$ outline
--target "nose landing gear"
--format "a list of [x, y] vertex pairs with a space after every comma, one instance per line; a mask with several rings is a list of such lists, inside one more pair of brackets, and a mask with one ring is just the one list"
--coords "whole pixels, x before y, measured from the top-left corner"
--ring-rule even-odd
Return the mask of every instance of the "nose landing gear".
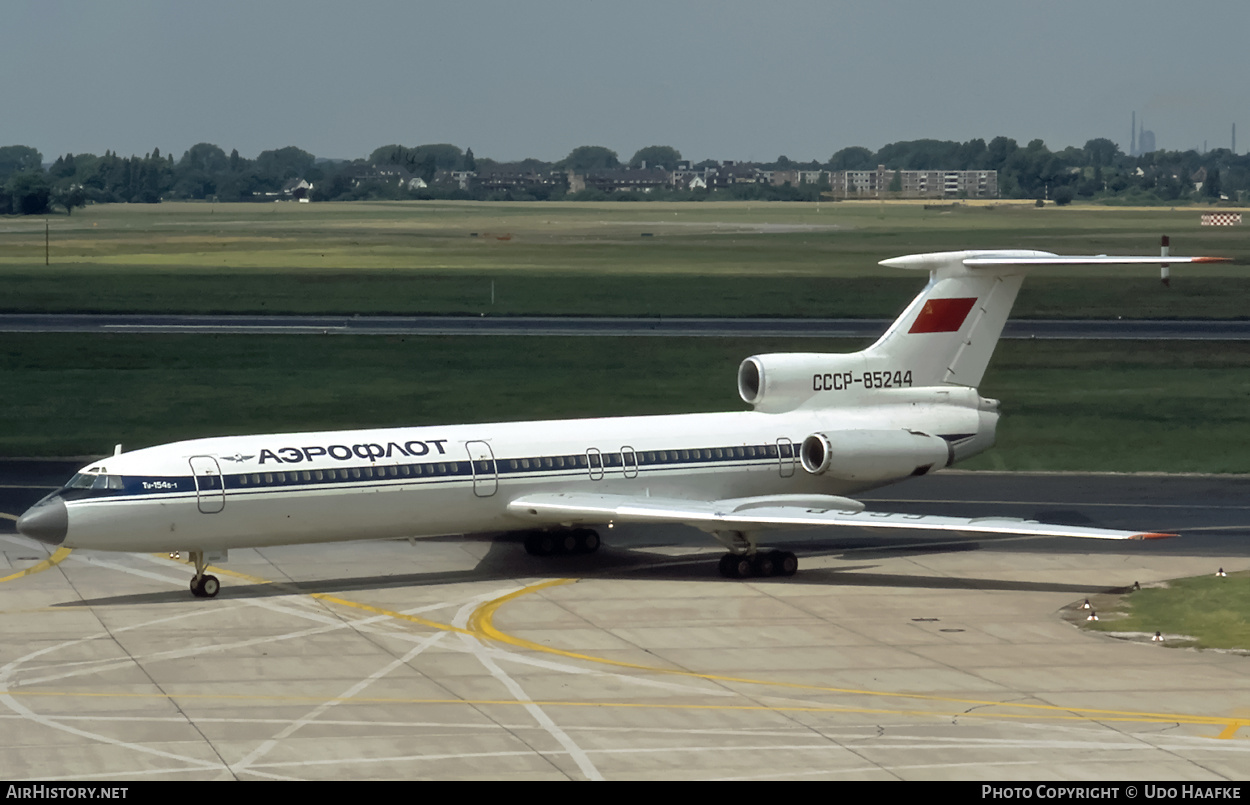
[[196, 568], [196, 574], [190, 582], [190, 590], [193, 596], [200, 598], [213, 598], [219, 593], [220, 583], [216, 576], [206, 574], [207, 562], [202, 551], [190, 551], [190, 557]]

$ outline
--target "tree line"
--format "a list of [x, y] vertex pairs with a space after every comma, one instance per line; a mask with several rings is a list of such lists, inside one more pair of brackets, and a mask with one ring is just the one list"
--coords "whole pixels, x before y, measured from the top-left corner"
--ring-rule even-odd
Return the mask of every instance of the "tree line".
[[[188, 148], [179, 160], [155, 148], [143, 156], [65, 154], [46, 167], [41, 153], [31, 146], [0, 146], [0, 214], [45, 214], [53, 210], [70, 212], [89, 203], [156, 203], [163, 200], [249, 201], [279, 198], [287, 184], [300, 179], [312, 185], [311, 200], [402, 199], [450, 198], [492, 200], [748, 198], [815, 201], [826, 187], [743, 183], [714, 189], [655, 188], [651, 193], [573, 190], [563, 181], [519, 183], [513, 186], [463, 181], [465, 172], [481, 177], [507, 175], [558, 176], [645, 167], [674, 171], [683, 157], [670, 146], [647, 146], [623, 162], [615, 151], [601, 146], [580, 146], [555, 163], [532, 159], [501, 163], [449, 144], [379, 146], [364, 160], [322, 160], [294, 146], [261, 152], [254, 160], [205, 142]], [[1245, 203], [1250, 189], [1250, 155], [1239, 156], [1224, 148], [1210, 151], [1158, 151], [1137, 156], [1125, 155], [1115, 143], [1103, 137], [1053, 152], [1038, 138], [1021, 147], [1013, 138], [961, 142], [926, 139], [890, 143], [875, 152], [859, 146], [840, 149], [826, 161], [797, 162], [783, 155], [771, 162], [751, 163], [760, 170], [856, 171], [861, 170], [995, 170], [1001, 197], [1139, 204], [1170, 204], [1193, 201]], [[694, 172], [721, 165], [712, 159], [689, 166]]]

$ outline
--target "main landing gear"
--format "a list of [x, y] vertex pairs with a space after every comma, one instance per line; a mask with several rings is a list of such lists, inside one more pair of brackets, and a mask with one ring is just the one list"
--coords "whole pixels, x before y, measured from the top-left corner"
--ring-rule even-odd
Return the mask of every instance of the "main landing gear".
[[205, 574], [207, 566], [203, 551], [190, 551], [190, 557], [196, 568], [196, 574], [190, 582], [190, 591], [197, 598], [213, 598], [219, 593], [220, 583], [216, 576]]
[[729, 553], [722, 557], [719, 563], [719, 571], [723, 577], [742, 579], [755, 577], [792, 576], [796, 573], [798, 564], [796, 555], [790, 551], [773, 550], [765, 552], [756, 552], [753, 556]]
[[719, 571], [723, 577], [742, 579], [757, 577], [792, 576], [797, 572], [798, 563], [796, 555], [792, 552], [779, 550], [759, 551], [754, 534], [738, 531], [713, 531], [713, 536], [731, 551], [719, 561]]
[[524, 543], [527, 552], [534, 556], [571, 555], [588, 554], [597, 551], [601, 543], [599, 534], [592, 529], [579, 528], [575, 529], [541, 530], [525, 532]]

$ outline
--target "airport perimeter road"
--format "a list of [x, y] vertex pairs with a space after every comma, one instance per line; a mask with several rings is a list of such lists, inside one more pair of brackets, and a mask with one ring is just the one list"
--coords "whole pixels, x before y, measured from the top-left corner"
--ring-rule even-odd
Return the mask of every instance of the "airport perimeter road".
[[870, 507], [1058, 517], [1101, 524], [1180, 529], [1181, 539], [1129, 544], [1071, 540], [900, 539], [821, 529], [775, 537], [801, 556], [794, 578], [730, 582], [716, 573], [719, 551], [704, 534], [682, 528], [613, 529], [598, 555], [542, 560], [515, 543], [459, 540], [361, 542], [231, 552], [216, 600], [193, 599], [187, 589], [191, 569], [166, 555], [49, 552], [12, 532], [12, 518], [56, 473], [56, 466], [3, 461], [0, 474], [0, 765], [9, 781], [71, 779], [718, 779], [1243, 780], [1250, 776], [1250, 659], [1230, 654], [1181, 650], [1081, 632], [1061, 617], [1066, 608], [1111, 589], [1180, 576], [1250, 569], [1250, 480], [1235, 478], [938, 473], [874, 495]]
[[[542, 336], [601, 336], [828, 337], [871, 338], [880, 335], [891, 322], [877, 319], [834, 319], [614, 318], [609, 317], [337, 316], [141, 315], [99, 314], [0, 314], [0, 332], [238, 333], [379, 335], [384, 334]], [[1250, 321], [1078, 320], [1010, 320], [1003, 333], [1006, 338], [1156, 340], [1250, 340]]]

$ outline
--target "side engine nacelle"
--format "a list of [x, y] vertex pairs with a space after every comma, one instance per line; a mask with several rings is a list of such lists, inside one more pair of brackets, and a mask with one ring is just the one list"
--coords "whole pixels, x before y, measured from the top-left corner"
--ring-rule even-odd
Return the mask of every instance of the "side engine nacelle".
[[949, 465], [954, 460], [953, 449], [947, 441], [939, 437], [910, 430], [854, 430], [810, 434], [800, 446], [800, 457], [803, 468], [809, 473], [858, 482], [885, 482], [923, 474]]
[[778, 353], [752, 356], [741, 362], [738, 374], [738, 388], [741, 398], [757, 410], [766, 413], [779, 413], [796, 409], [820, 391], [850, 389], [851, 378], [863, 376], [866, 361], [861, 353], [840, 354], [810, 353]]

